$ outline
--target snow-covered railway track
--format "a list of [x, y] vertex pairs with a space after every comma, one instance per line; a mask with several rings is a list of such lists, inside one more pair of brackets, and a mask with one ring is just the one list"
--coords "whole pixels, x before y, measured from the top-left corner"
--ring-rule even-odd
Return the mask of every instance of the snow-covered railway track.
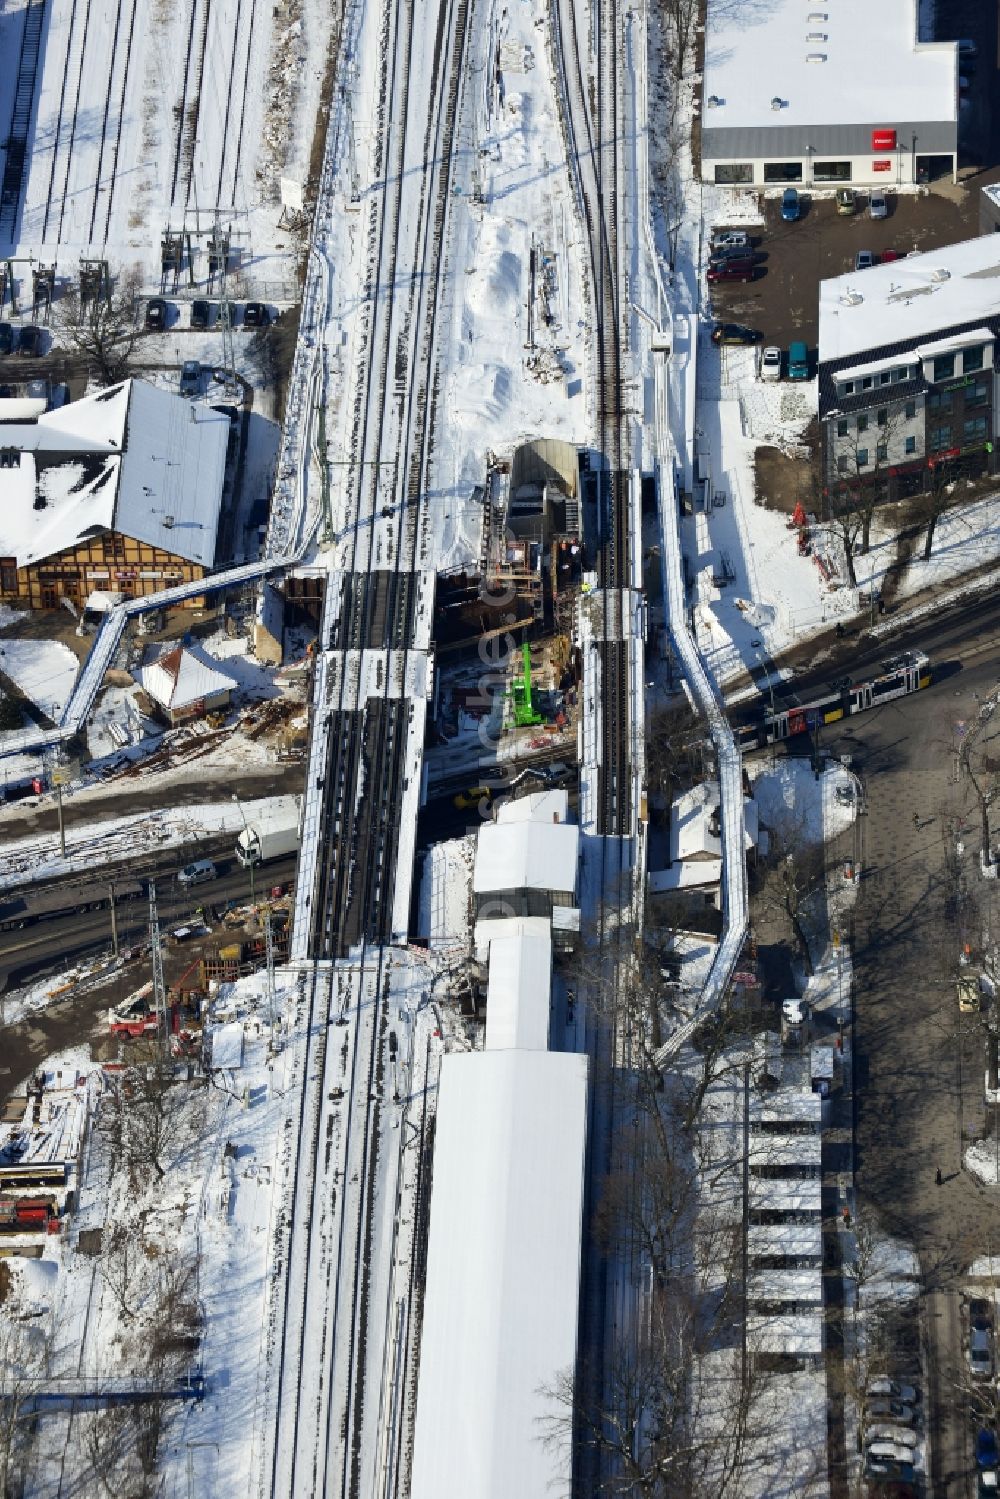
[[57, 243], [61, 242], [66, 208], [66, 201], [72, 164], [90, 21], [92, 0], [73, 0], [70, 17], [59, 104], [52, 149], [52, 156], [42, 229], [42, 242], [48, 242], [51, 227]]
[[103, 115], [91, 213], [87, 240], [93, 249], [106, 247], [117, 182], [117, 167], [125, 118], [125, 109], [129, 85], [138, 0], [118, 0], [112, 43], [107, 92]]
[[170, 208], [183, 211], [188, 206], [194, 171], [201, 97], [212, 0], [190, 0], [190, 7], [184, 68], [180, 98], [174, 106], [175, 129], [170, 197]]
[[[219, 209], [236, 207], [243, 154], [244, 134], [255, 23], [258, 10], [258, 0], [236, 0], [237, 10], [233, 33], [221, 136], [222, 144], [219, 156], [218, 176], [215, 185], [215, 204]], [[238, 124], [233, 111], [234, 97], [239, 99]]]

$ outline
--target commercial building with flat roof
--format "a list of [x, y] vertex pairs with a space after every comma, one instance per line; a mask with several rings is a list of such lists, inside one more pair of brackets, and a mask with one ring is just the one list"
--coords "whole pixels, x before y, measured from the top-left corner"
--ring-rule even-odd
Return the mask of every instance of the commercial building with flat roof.
[[735, 186], [829, 188], [848, 184], [890, 187], [956, 175], [958, 145], [958, 68], [956, 43], [919, 41], [919, 0], [832, 0], [769, 0], [766, 5], [732, 4], [730, 0], [708, 0], [702, 92], [701, 171], [706, 182]]

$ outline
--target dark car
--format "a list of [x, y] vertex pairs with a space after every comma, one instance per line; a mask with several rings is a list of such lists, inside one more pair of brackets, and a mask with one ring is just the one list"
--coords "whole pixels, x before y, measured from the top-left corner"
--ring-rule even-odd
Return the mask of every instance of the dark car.
[[750, 246], [722, 245], [724, 246], [712, 247], [710, 252], [709, 263], [713, 264], [731, 259], [754, 258], [754, 252]]
[[759, 341], [762, 337], [761, 333], [747, 326], [734, 323], [716, 323], [711, 334], [713, 343], [725, 345], [751, 345]]
[[244, 327], [267, 327], [270, 321], [268, 310], [265, 304], [257, 301], [251, 301], [246, 304], [244, 314]]
[[796, 222], [801, 216], [801, 204], [798, 192], [794, 187], [789, 187], [784, 190], [781, 202], [781, 218], [787, 222]]
[[30, 357], [35, 357], [40, 353], [41, 339], [41, 331], [36, 324], [26, 324], [21, 327], [19, 335], [18, 350], [19, 355]]
[[191, 305], [190, 320], [191, 329], [205, 330], [209, 327], [212, 310], [211, 305], [208, 301], [201, 299], [195, 299]]
[[996, 1433], [991, 1428], [983, 1427], [978, 1432], [976, 1442], [976, 1461], [979, 1468], [984, 1470], [991, 1469], [996, 1469], [1000, 1460]]
[[8, 323], [0, 323], [0, 355], [8, 355], [12, 352], [14, 345], [14, 331], [12, 325]]
[[157, 297], [149, 299], [146, 307], [145, 324], [147, 330], [158, 331], [165, 329], [167, 321], [167, 305], [164, 299]]
[[755, 274], [755, 262], [751, 256], [743, 256], [708, 266], [707, 279], [709, 283], [736, 281], [747, 282], [753, 281]]

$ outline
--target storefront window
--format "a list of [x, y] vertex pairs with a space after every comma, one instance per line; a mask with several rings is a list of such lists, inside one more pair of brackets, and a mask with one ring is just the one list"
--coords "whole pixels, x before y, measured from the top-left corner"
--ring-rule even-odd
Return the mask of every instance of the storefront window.
[[814, 161], [812, 170], [813, 180], [817, 182], [845, 182], [850, 180], [851, 174], [851, 161]]
[[714, 182], [722, 185], [748, 183], [752, 183], [752, 165], [743, 163], [733, 163], [729, 164], [716, 164]]
[[969, 373], [983, 369], [984, 355], [984, 345], [974, 347], [966, 348], [963, 353], [963, 373]]
[[801, 162], [788, 162], [784, 163], [764, 163], [764, 181], [777, 183], [784, 182], [801, 182], [803, 173]]

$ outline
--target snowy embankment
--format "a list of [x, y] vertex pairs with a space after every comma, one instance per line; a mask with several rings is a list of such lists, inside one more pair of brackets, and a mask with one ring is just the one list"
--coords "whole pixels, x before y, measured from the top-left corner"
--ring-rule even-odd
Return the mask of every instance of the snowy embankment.
[[70, 695], [79, 671], [79, 662], [71, 650], [61, 642], [39, 638], [5, 637], [0, 638], [0, 669], [16, 686], [20, 692], [53, 721], [57, 720]]
[[139, 864], [143, 857], [231, 833], [234, 840], [244, 826], [244, 817], [251, 823], [272, 805], [272, 799], [202, 803], [171, 810], [144, 812], [69, 829], [66, 835], [66, 856], [61, 856], [57, 832], [5, 843], [4, 867], [0, 874], [0, 890], [21, 889], [32, 880], [90, 873], [92, 869], [116, 863]]

